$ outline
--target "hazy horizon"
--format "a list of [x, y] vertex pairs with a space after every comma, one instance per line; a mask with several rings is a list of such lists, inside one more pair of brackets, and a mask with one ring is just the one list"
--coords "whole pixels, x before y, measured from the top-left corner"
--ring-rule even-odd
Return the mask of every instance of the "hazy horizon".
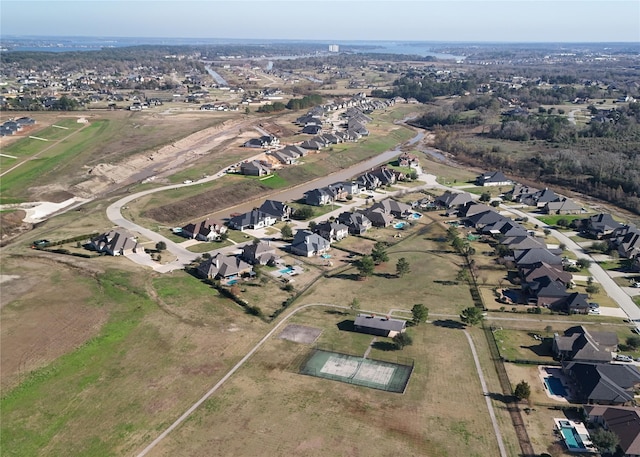
[[376, 41], [467, 43], [640, 43], [640, 2], [635, 0], [593, 1], [568, 0], [557, 1], [539, 0], [403, 0], [399, 1], [379, 0], [360, 1], [314, 0], [281, 1], [257, 0], [222, 1], [101, 0], [70, 1], [2, 0], [1, 37], [93, 37], [116, 38], [305, 41], [313, 42]]

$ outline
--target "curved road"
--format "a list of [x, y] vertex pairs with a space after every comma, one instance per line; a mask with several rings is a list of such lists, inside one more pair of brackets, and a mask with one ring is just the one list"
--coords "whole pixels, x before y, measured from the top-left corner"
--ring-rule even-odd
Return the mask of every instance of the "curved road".
[[[137, 199], [154, 193], [207, 183], [220, 178], [224, 176], [224, 172], [219, 172], [214, 175], [189, 183], [177, 184], [150, 189], [126, 196], [111, 204], [106, 211], [107, 218], [114, 223], [130, 231], [139, 233], [155, 243], [164, 242], [169, 252], [175, 256], [176, 260], [166, 264], [160, 265], [146, 256], [134, 254], [126, 257], [137, 263], [148, 266], [159, 272], [167, 272], [182, 268], [199, 256], [178, 245], [161, 234], [137, 224], [125, 218], [121, 212], [124, 206]], [[395, 148], [344, 170], [339, 171], [327, 176], [282, 191], [271, 197], [278, 197], [283, 201], [289, 201], [301, 198], [306, 191], [319, 187], [323, 187], [332, 183], [348, 179], [357, 174], [365, 171], [385, 162], [401, 153], [399, 149]], [[255, 207], [255, 200], [232, 208], [238, 212], [248, 211]], [[416, 136], [406, 143], [412, 144], [423, 138], [424, 132], [419, 132]], [[214, 215], [218, 219], [228, 215], [231, 209], [227, 209]]]

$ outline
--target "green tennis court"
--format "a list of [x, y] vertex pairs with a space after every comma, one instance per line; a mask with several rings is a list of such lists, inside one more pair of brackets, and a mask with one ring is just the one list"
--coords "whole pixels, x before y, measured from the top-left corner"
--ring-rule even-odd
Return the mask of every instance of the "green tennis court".
[[386, 362], [318, 349], [314, 349], [302, 365], [300, 372], [304, 374], [391, 392], [404, 393], [413, 369], [413, 361], [405, 364]]

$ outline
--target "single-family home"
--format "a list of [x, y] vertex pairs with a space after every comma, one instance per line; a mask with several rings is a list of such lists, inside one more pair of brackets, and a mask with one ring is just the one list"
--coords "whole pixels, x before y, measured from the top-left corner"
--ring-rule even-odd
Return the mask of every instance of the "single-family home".
[[276, 247], [269, 242], [257, 241], [256, 242], [247, 244], [242, 248], [241, 259], [252, 265], [268, 265], [273, 266], [282, 263], [280, 258], [276, 252]]
[[251, 161], [243, 162], [240, 166], [241, 173], [245, 175], [256, 176], [265, 176], [271, 174], [271, 168], [265, 164], [261, 162], [256, 160]]
[[420, 166], [419, 158], [415, 155], [407, 152], [403, 152], [398, 158], [398, 162], [399, 166], [404, 167], [411, 167], [415, 168]]
[[364, 234], [367, 230], [371, 228], [372, 222], [368, 219], [366, 215], [359, 211], [353, 213], [349, 212], [345, 212], [341, 213], [338, 217], [338, 221], [343, 224], [347, 226], [350, 233], [354, 235], [360, 235]]
[[228, 223], [229, 227], [236, 230], [243, 231], [247, 229], [258, 229], [270, 226], [276, 223], [276, 218], [269, 214], [263, 212], [257, 209], [252, 210], [252, 211], [235, 216], [230, 219]]
[[371, 314], [360, 313], [356, 317], [354, 324], [354, 329], [359, 332], [386, 337], [394, 338], [398, 334], [406, 331], [406, 321], [385, 316], [379, 316]]
[[623, 226], [624, 225], [617, 221], [608, 213], [600, 213], [581, 220], [579, 227], [582, 232], [590, 235], [598, 239], [608, 238], [615, 230]]
[[574, 202], [568, 198], [564, 198], [557, 201], [549, 202], [543, 207], [543, 212], [547, 214], [558, 214], [563, 215], [574, 214], [578, 214], [582, 212], [582, 207], [578, 205]]
[[513, 184], [513, 181], [509, 179], [500, 171], [492, 171], [494, 172], [489, 172], [479, 175], [476, 179], [476, 185], [481, 186], [509, 186]]
[[317, 206], [321, 206], [333, 203], [335, 200], [335, 193], [331, 191], [332, 190], [327, 187], [309, 190], [305, 194], [305, 203], [309, 205]]
[[413, 213], [411, 206], [402, 202], [389, 198], [390, 199], [385, 199], [372, 205], [366, 212], [372, 211], [381, 210], [386, 213], [391, 215], [396, 218], [402, 218], [402, 219], [410, 217]]
[[91, 239], [89, 246], [92, 249], [99, 252], [104, 252], [112, 256], [127, 255], [137, 252], [138, 244], [135, 236], [125, 229], [121, 228], [117, 228]]
[[640, 373], [634, 365], [628, 364], [593, 363], [571, 362], [564, 362], [562, 370], [572, 381], [575, 387], [575, 397], [577, 401], [586, 404], [615, 405], [632, 405], [635, 392], [640, 386]]
[[205, 260], [196, 268], [201, 277], [208, 279], [221, 279], [228, 280], [236, 278], [252, 271], [253, 267], [249, 264], [236, 256], [225, 256], [221, 253], [219, 253]]
[[614, 406], [592, 405], [584, 405], [583, 410], [589, 423], [599, 425], [615, 434], [618, 439], [618, 445], [621, 449], [623, 453], [623, 457], [640, 457], [640, 410], [635, 406]]
[[315, 225], [314, 232], [321, 236], [323, 238], [332, 242], [339, 241], [348, 236], [349, 232], [348, 226], [339, 222], [326, 221]]
[[258, 210], [264, 213], [272, 216], [278, 221], [282, 221], [289, 220], [293, 212], [292, 208], [284, 203], [279, 201], [273, 200], [266, 200], [258, 209]]
[[319, 235], [307, 230], [299, 230], [295, 235], [291, 245], [291, 252], [300, 256], [309, 257], [320, 255], [326, 253], [330, 247], [330, 242]]
[[265, 135], [258, 138], [254, 138], [249, 140], [243, 144], [244, 147], [255, 148], [261, 148], [274, 147], [279, 145], [279, 140], [277, 137], [270, 135]]
[[466, 192], [459, 192], [445, 191], [445, 193], [434, 200], [434, 203], [437, 207], [449, 209], [462, 206], [473, 200], [470, 194]]
[[222, 235], [227, 232], [227, 227], [220, 222], [207, 218], [207, 219], [194, 223], [190, 223], [181, 228], [181, 233], [183, 237], [194, 239], [201, 241], [212, 241], [221, 239]]
[[618, 347], [618, 339], [616, 333], [612, 332], [601, 332], [591, 331], [583, 326], [575, 326], [565, 330], [563, 335], [555, 334], [553, 339], [552, 350], [555, 358], [559, 360], [582, 362], [607, 363], [611, 361], [613, 352], [617, 351]]

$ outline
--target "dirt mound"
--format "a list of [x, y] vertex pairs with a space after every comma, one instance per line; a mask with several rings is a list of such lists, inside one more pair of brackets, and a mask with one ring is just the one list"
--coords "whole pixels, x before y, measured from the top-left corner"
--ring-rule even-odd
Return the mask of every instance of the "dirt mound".
[[176, 225], [238, 204], [257, 197], [270, 191], [271, 189], [258, 183], [252, 181], [250, 182], [241, 182], [229, 185], [222, 188], [213, 190], [169, 204], [150, 209], [144, 213], [144, 216], [151, 218], [161, 223], [172, 225]]
[[3, 244], [15, 236], [32, 228], [32, 225], [27, 223], [23, 223], [23, 219], [26, 217], [26, 212], [22, 210], [17, 210], [0, 213], [0, 239]]

